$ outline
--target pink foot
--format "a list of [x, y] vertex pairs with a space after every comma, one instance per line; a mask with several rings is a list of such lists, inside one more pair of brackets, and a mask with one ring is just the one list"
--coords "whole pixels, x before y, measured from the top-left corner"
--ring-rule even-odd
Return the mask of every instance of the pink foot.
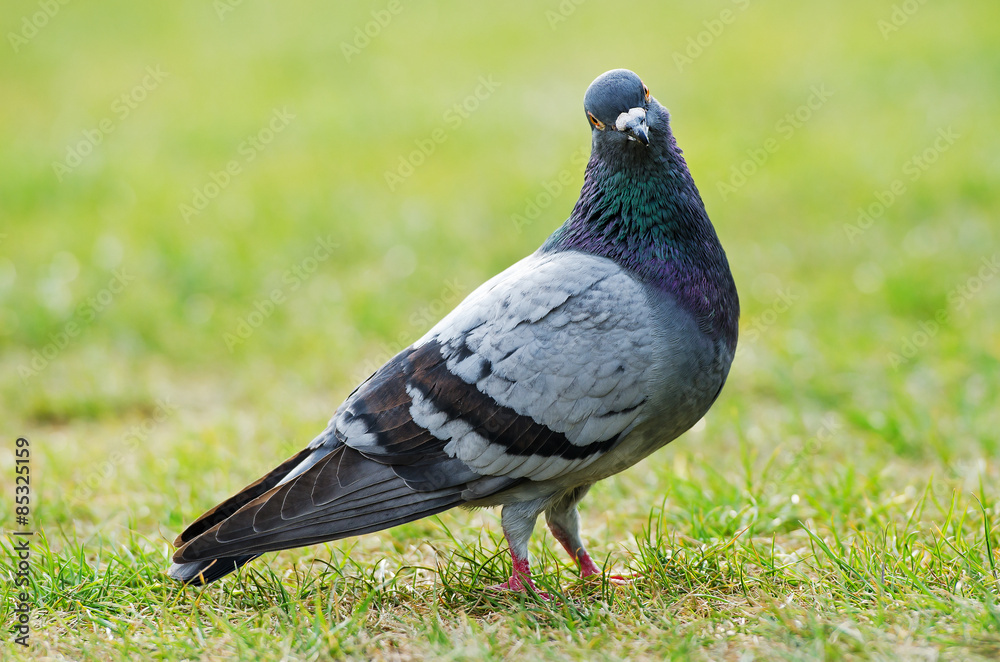
[[524, 586], [521, 581], [514, 577], [512, 577], [504, 582], [487, 586], [487, 589], [492, 591], [501, 592], [511, 591], [516, 592], [524, 592], [525, 590]]
[[621, 586], [626, 586], [632, 583], [637, 579], [642, 577], [642, 574], [637, 573], [626, 575], [609, 575], [607, 579], [610, 583]]
[[588, 577], [601, 574], [601, 570], [596, 565], [591, 558], [585, 551], [581, 551], [576, 559], [580, 565], [581, 577], [585, 578]]
[[[580, 565], [582, 579], [602, 574], [601, 570], [593, 561], [585, 551], [579, 554], [577, 558]], [[616, 574], [607, 576], [608, 582], [617, 585], [628, 585], [635, 579], [641, 576], [636, 574], [625, 576]]]
[[529, 594], [536, 594], [544, 600], [550, 599], [549, 593], [538, 591], [531, 579], [520, 579], [513, 575], [511, 578], [504, 582], [488, 586], [486, 589], [497, 592], [513, 592]]
[[534, 593], [547, 600], [549, 597], [548, 593], [538, 591], [531, 578], [529, 564], [526, 558], [518, 558], [512, 554], [513, 568], [513, 574], [507, 581], [486, 587], [490, 590], [499, 592], [508, 591], [523, 593]]
[[[602, 574], [601, 570], [594, 562], [587, 552], [582, 547], [576, 548], [572, 543], [569, 534], [563, 529], [550, 523], [550, 529], [556, 539], [563, 547], [574, 562], [579, 565], [581, 578], [586, 578]], [[612, 583], [626, 583], [629, 581], [618, 575], [608, 577]]]

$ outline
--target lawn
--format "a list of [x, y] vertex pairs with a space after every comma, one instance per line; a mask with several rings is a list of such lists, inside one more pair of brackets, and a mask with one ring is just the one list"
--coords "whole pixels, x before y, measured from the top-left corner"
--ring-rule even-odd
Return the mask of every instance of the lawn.
[[[13, 0], [0, 9], [5, 44], [0, 49], [0, 489], [2, 659], [513, 659], [996, 659], [1000, 654], [1000, 187], [1000, 5], [991, 2], [759, 3], [746, 0], [626, 5], [577, 0], [491, 4], [382, 2], [364, 3], [71, 3]], [[548, 601], [482, 590], [510, 573], [497, 511], [457, 511], [359, 538], [264, 556], [240, 573], [202, 590], [180, 588], [164, 576], [174, 536], [195, 517], [306, 444], [359, 381], [421, 334], [480, 283], [534, 249], [569, 215], [582, 179], [590, 139], [581, 99], [592, 78], [615, 66], [635, 69], [665, 107], [731, 262], [742, 304], [740, 345], [728, 384], [713, 409], [693, 430], [639, 465], [598, 485], [583, 503], [584, 539], [608, 570], [640, 574], [629, 586], [581, 580], [540, 523], [530, 549]], [[28, 524], [16, 521], [15, 467], [31, 468]], [[30, 648], [15, 643], [20, 591], [29, 593]], [[32, 531], [27, 575], [19, 575], [18, 544]], [[30, 440], [30, 462], [16, 464], [17, 437]]]

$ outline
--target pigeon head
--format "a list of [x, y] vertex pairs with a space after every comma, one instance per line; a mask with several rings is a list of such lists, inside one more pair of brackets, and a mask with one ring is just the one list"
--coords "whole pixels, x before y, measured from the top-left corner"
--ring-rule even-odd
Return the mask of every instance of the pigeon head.
[[644, 282], [666, 293], [694, 316], [700, 327], [714, 337], [724, 338], [732, 351], [737, 339], [739, 303], [728, 262], [680, 149], [672, 133], [669, 113], [651, 94], [637, 74], [625, 69], [615, 69], [598, 76], [587, 89], [583, 105], [592, 130], [592, 148], [579, 198], [569, 218], [544, 244], [543, 251], [579, 251], [609, 258]]
[[648, 88], [634, 72], [626, 69], [616, 69], [604, 73], [592, 82], [585, 95], [584, 108], [594, 136], [595, 145], [617, 145], [634, 141], [639, 146], [649, 146], [649, 123], [654, 120], [656, 112], [649, 113], [651, 107], [658, 109], [662, 108], [651, 96]]

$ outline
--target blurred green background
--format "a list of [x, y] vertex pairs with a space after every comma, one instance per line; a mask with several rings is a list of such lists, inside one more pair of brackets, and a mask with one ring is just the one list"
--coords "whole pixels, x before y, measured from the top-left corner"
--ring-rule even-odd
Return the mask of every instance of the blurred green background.
[[[579, 151], [590, 145], [581, 96], [592, 79], [608, 68], [632, 67], [673, 115], [673, 127], [731, 260], [743, 303], [743, 346], [724, 405], [754, 406], [780, 393], [878, 428], [889, 443], [920, 448], [942, 432], [934, 410], [959, 391], [978, 401], [997, 401], [1000, 338], [995, 325], [1000, 288], [990, 280], [913, 357], [895, 370], [889, 355], [949, 302], [948, 292], [965, 282], [998, 247], [1000, 65], [1000, 6], [987, 2], [920, 5], [912, 17], [885, 3], [652, 3], [621, 12], [599, 2], [469, 4], [173, 3], [165, 7], [112, 2], [61, 5], [49, 19], [41, 3], [10, 2], [2, 12], [9, 47], [0, 60], [0, 352], [0, 412], [7, 436], [34, 434], [42, 451], [43, 493], [55, 497], [113, 436], [169, 398], [177, 409], [165, 433], [181, 444], [204, 412], [224, 408], [276, 433], [269, 444], [302, 444], [282, 427], [303, 418], [316, 431], [336, 405], [377, 363], [418, 336], [479, 283], [534, 249], [568, 214], [583, 176]], [[907, 190], [860, 234], [845, 229], [897, 179]], [[942, 128], [959, 136], [914, 182], [903, 171], [908, 161], [932, 148]], [[214, 473], [213, 454], [240, 454], [242, 432], [190, 442], [208, 453], [203, 471]], [[182, 205], [193, 205], [232, 160], [241, 168], [203, 210], [185, 219]], [[947, 422], [949, 433], [999, 428], [995, 407], [981, 420], [963, 416]], [[420, 140], [435, 150], [390, 190], [385, 173], [405, 174]], [[573, 181], [546, 206], [545, 187], [567, 170]], [[249, 318], [275, 288], [285, 296], [269, 316]], [[328, 260], [302, 264], [328, 235], [337, 246]], [[165, 467], [177, 462], [170, 444], [148, 451]], [[766, 146], [779, 146], [755, 172], [745, 163]], [[286, 270], [316, 266], [294, 291]], [[269, 137], [276, 110], [294, 116]], [[118, 271], [127, 284], [98, 300]], [[245, 340], [239, 322], [261, 322]], [[778, 313], [781, 291], [794, 303]], [[995, 432], [981, 442], [995, 452]], [[130, 488], [119, 479], [106, 490]]]
[[[727, 388], [703, 430], [678, 442], [661, 463], [716, 457], [721, 475], [741, 467], [736, 444], [748, 438], [762, 459], [818, 442], [816, 471], [837, 473], [846, 463], [903, 487], [930, 473], [996, 484], [1000, 385], [1000, 275], [996, 262], [1000, 244], [1000, 5], [995, 2], [711, 2], [301, 3], [52, 3], [16, 0], [0, 8], [0, 265], [0, 418], [6, 438], [32, 437], [38, 524], [114, 540], [115, 525], [170, 540], [179, 526], [310, 440], [358, 381], [425, 330], [478, 284], [536, 248], [567, 216], [576, 198], [590, 134], [581, 106], [586, 85], [608, 68], [631, 67], [671, 112], [673, 128], [728, 254], [743, 302], [741, 347]], [[13, 459], [0, 455], [6, 494]]]
[[[53, 466], [41, 489], [54, 495], [101, 444], [91, 437], [154, 411], [157, 398], [173, 398], [172, 437], [182, 436], [204, 410], [237, 407], [256, 425], [287, 414], [316, 428], [367, 371], [418, 336], [479, 283], [531, 251], [566, 217], [576, 197], [590, 135], [581, 108], [585, 86], [606, 68], [632, 67], [673, 114], [673, 127], [731, 260], [743, 303], [743, 348], [728, 393], [746, 395], [750, 407], [779, 391], [882, 427], [899, 445], [923, 446], [942, 422], [932, 420], [938, 398], [959, 389], [995, 402], [1000, 337], [994, 324], [1000, 289], [991, 280], [898, 371], [888, 356], [950, 301], [947, 295], [998, 250], [1000, 67], [1000, 7], [991, 2], [923, 5], [911, 17], [892, 4], [842, 3], [820, 9], [793, 3], [654, 3], [620, 12], [598, 2], [483, 5], [188, 3], [154, 6], [110, 2], [61, 6], [16, 1], [2, 11], [9, 49], [0, 60], [2, 155], [0, 159], [0, 398], [7, 436], [33, 433]], [[907, 190], [861, 233], [858, 212], [897, 179]], [[914, 182], [903, 167], [934, 144], [942, 128], [959, 136]], [[301, 264], [328, 235], [337, 246], [327, 261]], [[567, 170], [573, 182], [548, 202], [545, 186]], [[269, 316], [251, 316], [276, 288], [285, 296]], [[241, 168], [220, 191], [211, 184], [231, 161]], [[998, 424], [995, 409], [989, 421], [952, 420], [959, 429]], [[215, 197], [192, 215], [197, 190]], [[96, 300], [116, 277], [116, 269], [127, 284]], [[782, 291], [795, 300], [786, 312], [774, 308]], [[170, 446], [159, 446], [155, 458], [173, 464]], [[302, 279], [285, 273], [296, 266], [316, 268]], [[284, 432], [271, 443], [301, 444]]]

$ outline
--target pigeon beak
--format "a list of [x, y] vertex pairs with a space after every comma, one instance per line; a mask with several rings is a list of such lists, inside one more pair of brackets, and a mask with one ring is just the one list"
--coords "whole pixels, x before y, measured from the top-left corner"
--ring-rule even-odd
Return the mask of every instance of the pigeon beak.
[[616, 120], [615, 126], [616, 130], [624, 133], [628, 136], [630, 140], [635, 140], [641, 142], [644, 146], [648, 146], [649, 142], [648, 135], [648, 127], [646, 123], [646, 112], [644, 108], [636, 107], [620, 114]]

